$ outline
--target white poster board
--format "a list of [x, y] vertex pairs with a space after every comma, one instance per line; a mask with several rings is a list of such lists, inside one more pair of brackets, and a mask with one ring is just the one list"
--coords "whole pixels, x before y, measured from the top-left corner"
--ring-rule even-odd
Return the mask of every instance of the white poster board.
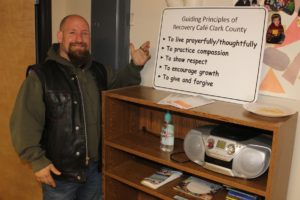
[[240, 103], [255, 102], [258, 93], [259, 79], [262, 63], [267, 17], [267, 11], [261, 7], [200, 7], [198, 8], [166, 8], [163, 12], [161, 22], [153, 84], [156, 89], [169, 90], [181, 93], [206, 96], [215, 99], [232, 102]]

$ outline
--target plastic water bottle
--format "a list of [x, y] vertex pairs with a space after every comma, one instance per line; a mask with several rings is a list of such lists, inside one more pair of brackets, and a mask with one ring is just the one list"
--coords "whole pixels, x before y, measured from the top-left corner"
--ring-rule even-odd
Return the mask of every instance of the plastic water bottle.
[[161, 132], [161, 141], [160, 148], [162, 151], [171, 152], [173, 151], [174, 147], [174, 126], [172, 123], [171, 115], [169, 111], [167, 111], [164, 117], [164, 123]]

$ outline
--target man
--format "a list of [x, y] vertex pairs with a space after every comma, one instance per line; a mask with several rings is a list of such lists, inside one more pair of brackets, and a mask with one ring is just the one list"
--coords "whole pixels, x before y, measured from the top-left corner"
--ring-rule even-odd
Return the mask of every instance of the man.
[[90, 45], [90, 31], [88, 23], [83, 17], [76, 15], [69, 15], [62, 20], [57, 34], [58, 44], [53, 44], [44, 63], [40, 65], [31, 66], [28, 71], [28, 75], [19, 92], [11, 118], [10, 124], [13, 144], [20, 157], [30, 163], [37, 179], [42, 185], [44, 199], [67, 200], [71, 199], [86, 200], [101, 200], [101, 177], [99, 173], [99, 163], [101, 169], [101, 141], [100, 137], [101, 121], [101, 90], [131, 85], [140, 84], [140, 71], [143, 65], [150, 59], [149, 50], [150, 45], [147, 41], [137, 50], [132, 43], [130, 47], [132, 62], [117, 72], [92, 60], [89, 53]]

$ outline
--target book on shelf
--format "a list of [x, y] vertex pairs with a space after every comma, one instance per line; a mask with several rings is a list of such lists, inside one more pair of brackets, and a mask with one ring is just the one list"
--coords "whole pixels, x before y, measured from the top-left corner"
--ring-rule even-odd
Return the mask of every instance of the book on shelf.
[[231, 200], [259, 200], [260, 198], [259, 196], [255, 195], [240, 191], [241, 190], [237, 190], [229, 187], [226, 189], [228, 190], [227, 194], [226, 199]]
[[163, 167], [151, 175], [147, 177], [146, 177], [141, 181], [141, 185], [142, 184], [153, 189], [156, 189], [163, 185], [172, 181], [178, 178], [182, 175], [182, 172], [180, 171], [174, 170], [169, 168]]
[[231, 197], [233, 196], [226, 195], [226, 196], [225, 200], [239, 200], [235, 197]]
[[182, 181], [177, 185], [173, 188], [176, 190], [185, 194], [187, 194], [197, 198], [205, 200], [209, 200], [213, 199], [214, 194], [223, 187], [221, 185], [210, 182], [196, 177], [191, 176], [186, 179]]

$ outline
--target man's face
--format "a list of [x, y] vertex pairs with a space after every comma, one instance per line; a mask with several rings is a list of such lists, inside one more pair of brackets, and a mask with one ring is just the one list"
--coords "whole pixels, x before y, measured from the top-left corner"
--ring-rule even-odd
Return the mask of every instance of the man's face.
[[89, 27], [86, 21], [83, 19], [77, 16], [70, 16], [65, 22], [61, 28], [57, 35], [58, 39], [58, 41], [60, 44], [60, 52], [59, 52], [61, 56], [71, 61], [75, 58], [75, 62], [79, 61], [79, 64], [86, 61], [87, 57], [89, 56], [90, 42], [90, 34]]

